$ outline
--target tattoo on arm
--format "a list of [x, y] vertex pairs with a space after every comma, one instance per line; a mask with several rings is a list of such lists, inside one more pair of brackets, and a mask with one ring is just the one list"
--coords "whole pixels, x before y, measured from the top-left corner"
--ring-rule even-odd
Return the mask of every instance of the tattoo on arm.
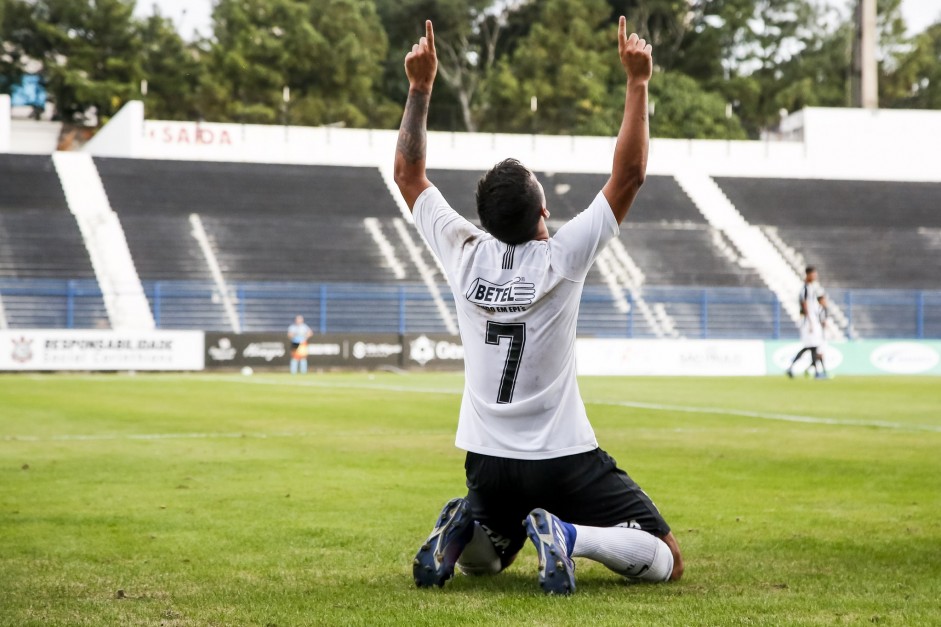
[[430, 98], [430, 93], [425, 93], [410, 91], [407, 100], [403, 117], [399, 131], [397, 146], [397, 151], [401, 153], [407, 163], [414, 164], [424, 160], [426, 153], [426, 127]]

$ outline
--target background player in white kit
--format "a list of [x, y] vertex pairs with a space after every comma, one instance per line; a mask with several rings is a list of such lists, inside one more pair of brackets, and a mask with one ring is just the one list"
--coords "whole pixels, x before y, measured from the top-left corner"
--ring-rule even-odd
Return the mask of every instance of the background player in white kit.
[[579, 302], [586, 274], [602, 249], [617, 233], [645, 177], [648, 147], [647, 84], [652, 72], [651, 46], [635, 35], [628, 37], [623, 16], [618, 29], [618, 53], [627, 75], [624, 116], [617, 140], [611, 177], [589, 207], [549, 237], [545, 196], [533, 173], [511, 158], [496, 165], [478, 183], [477, 202], [482, 231], [455, 212], [425, 175], [426, 121], [437, 64], [431, 21], [426, 22], [426, 33], [404, 59], [410, 86], [395, 156], [395, 180], [418, 226], [445, 269], [453, 292], [465, 354], [465, 386], [455, 444], [466, 451], [467, 497], [452, 499], [443, 509], [433, 531], [417, 553], [412, 571], [419, 587], [441, 585], [452, 576], [455, 564], [466, 574], [494, 574], [509, 566], [529, 536], [539, 556], [539, 582], [547, 593], [567, 594], [575, 589], [573, 556], [591, 558], [628, 577], [652, 581], [678, 580], [684, 572], [677, 541], [652, 501], [598, 445], [580, 397], [575, 374], [574, 345]]
[[805, 270], [805, 280], [798, 297], [801, 315], [800, 335], [802, 347], [792, 360], [786, 371], [787, 376], [793, 378], [793, 367], [806, 351], [811, 353], [811, 364], [815, 370], [817, 378], [827, 378], [820, 353], [825, 342], [825, 330], [827, 313], [825, 301], [826, 294], [817, 281], [817, 270], [812, 266], [807, 266]]

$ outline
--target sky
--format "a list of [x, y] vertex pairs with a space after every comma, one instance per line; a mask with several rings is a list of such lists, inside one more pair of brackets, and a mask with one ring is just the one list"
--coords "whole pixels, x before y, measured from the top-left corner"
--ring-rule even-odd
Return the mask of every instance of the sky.
[[[206, 36], [211, 33], [210, 22], [213, 0], [137, 0], [136, 14], [146, 16], [151, 14], [154, 6], [158, 7], [162, 15], [171, 18], [179, 31], [186, 39], [192, 39], [195, 30]], [[902, 0], [902, 11], [911, 33], [918, 33], [941, 17], [941, 0]], [[842, 9], [846, 7], [848, 0], [823, 0], [826, 2]]]

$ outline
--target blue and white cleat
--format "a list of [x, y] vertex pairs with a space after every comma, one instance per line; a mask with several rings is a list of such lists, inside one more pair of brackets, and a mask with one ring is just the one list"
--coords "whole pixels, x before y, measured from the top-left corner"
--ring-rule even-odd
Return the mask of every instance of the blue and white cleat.
[[446, 581], [453, 576], [455, 565], [461, 553], [473, 537], [474, 523], [468, 501], [463, 498], [454, 498], [444, 506], [432, 532], [420, 548], [413, 562], [413, 574], [416, 585], [421, 588], [435, 586], [442, 587]]
[[528, 536], [536, 548], [539, 562], [539, 584], [547, 594], [568, 595], [575, 591], [574, 561], [569, 557], [564, 531], [557, 517], [540, 507], [531, 511], [523, 522]]

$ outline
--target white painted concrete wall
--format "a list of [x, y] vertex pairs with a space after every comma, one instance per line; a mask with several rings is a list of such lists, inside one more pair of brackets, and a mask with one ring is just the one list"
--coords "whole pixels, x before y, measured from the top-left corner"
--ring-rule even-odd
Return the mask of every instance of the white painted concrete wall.
[[21, 154], [51, 154], [57, 150], [62, 127], [62, 123], [43, 120], [39, 121], [28, 119], [15, 119], [11, 121], [10, 148], [9, 152]]
[[[712, 176], [736, 176], [882, 180], [941, 181], [941, 111], [871, 111], [811, 108], [786, 119], [787, 129], [803, 135], [803, 141], [723, 141], [652, 139], [648, 172], [652, 174], [671, 174], [691, 164]], [[397, 131], [200, 123], [144, 120], [141, 103], [129, 103], [84, 149], [94, 155], [163, 159], [378, 166], [392, 162]], [[428, 141], [428, 163], [431, 168], [485, 169], [506, 157], [516, 157], [533, 169], [554, 172], [609, 172], [615, 138], [431, 132]]]
[[10, 95], [0, 94], [0, 153], [10, 153], [11, 114]]

